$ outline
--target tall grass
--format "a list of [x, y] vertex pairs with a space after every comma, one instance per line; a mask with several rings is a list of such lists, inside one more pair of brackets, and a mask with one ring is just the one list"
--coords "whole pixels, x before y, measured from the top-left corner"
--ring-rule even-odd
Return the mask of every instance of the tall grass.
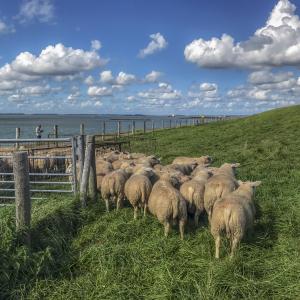
[[[79, 207], [76, 200], [60, 198], [34, 204], [33, 223], [33, 247], [30, 251], [18, 245], [14, 230], [14, 218], [12, 209], [0, 209], [1, 222], [0, 261], [3, 266], [0, 270], [0, 292], [2, 298], [57, 299], [300, 299], [300, 145], [299, 132], [300, 106], [277, 110], [244, 119], [217, 123], [203, 126], [160, 131], [155, 133], [158, 141], [157, 154], [162, 157], [164, 163], [168, 163], [178, 155], [194, 155], [211, 154], [215, 159], [215, 166], [227, 161], [239, 161], [242, 165], [238, 177], [243, 180], [262, 180], [263, 184], [257, 189], [256, 202], [258, 211], [254, 236], [243, 242], [233, 260], [228, 259], [229, 244], [223, 242], [220, 261], [214, 260], [214, 243], [204, 218], [200, 227], [196, 228], [189, 224], [185, 241], [180, 241], [177, 227], [173, 230], [169, 238], [164, 238], [162, 226], [152, 216], [134, 221], [132, 209], [127, 207], [118, 212], [105, 213], [102, 201], [91, 205], [83, 212]], [[136, 143], [134, 151], [142, 150], [142, 144]]]

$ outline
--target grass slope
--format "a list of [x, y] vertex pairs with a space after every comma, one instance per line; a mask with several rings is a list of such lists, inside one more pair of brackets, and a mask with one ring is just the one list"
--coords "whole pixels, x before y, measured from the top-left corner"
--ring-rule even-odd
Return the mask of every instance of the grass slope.
[[[105, 213], [102, 202], [89, 206], [87, 210], [81, 211], [76, 203], [70, 199], [52, 199], [45, 203], [38, 202], [34, 204], [33, 225], [33, 240], [34, 246], [31, 252], [17, 244], [17, 238], [14, 233], [14, 223], [13, 210], [8, 208], [0, 210], [0, 263], [0, 292], [2, 298], [57, 299], [262, 299], [300, 299], [300, 142], [299, 135], [300, 107], [296, 106], [268, 112], [244, 119], [211, 124], [197, 127], [174, 129], [157, 132], [158, 152], [164, 163], [170, 163], [175, 156], [184, 155], [189, 156], [207, 154], [213, 155], [217, 166], [224, 162], [238, 162], [242, 164], [238, 177], [243, 180], [262, 180], [263, 184], [257, 190], [256, 201], [258, 212], [254, 237], [242, 244], [235, 258], [231, 262], [228, 258], [228, 244], [224, 242], [221, 254], [223, 258], [217, 262], [214, 258], [214, 242], [206, 225], [196, 228], [189, 225], [185, 241], [180, 241], [176, 227], [169, 238], [164, 238], [162, 226], [151, 216], [134, 221], [132, 209], [128, 207], [118, 212]], [[136, 144], [134, 151], [143, 150], [142, 145]]]

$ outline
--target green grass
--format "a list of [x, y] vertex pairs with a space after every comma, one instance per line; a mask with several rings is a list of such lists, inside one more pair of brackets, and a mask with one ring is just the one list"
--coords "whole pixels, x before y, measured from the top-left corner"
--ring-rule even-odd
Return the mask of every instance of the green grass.
[[[243, 180], [262, 180], [263, 184], [257, 189], [256, 202], [258, 211], [254, 236], [242, 243], [234, 260], [228, 260], [229, 245], [224, 241], [221, 254], [222, 258], [218, 262], [214, 258], [214, 242], [206, 225], [196, 228], [189, 226], [184, 242], [180, 240], [176, 227], [169, 238], [163, 238], [163, 227], [151, 216], [134, 221], [131, 207], [105, 214], [102, 202], [92, 204], [84, 211], [80, 210], [76, 200], [60, 197], [33, 203], [32, 247], [31, 251], [19, 245], [15, 232], [13, 208], [0, 208], [0, 298], [57, 299], [300, 299], [300, 141], [299, 137], [300, 105], [268, 112], [245, 119], [221, 122], [202, 126], [159, 131], [155, 133], [158, 142], [157, 153], [167, 164], [175, 157], [181, 155], [191, 156], [208, 154], [214, 157], [216, 166], [226, 162], [241, 162], [238, 177]], [[143, 151], [143, 143], [136, 142], [133, 151]]]

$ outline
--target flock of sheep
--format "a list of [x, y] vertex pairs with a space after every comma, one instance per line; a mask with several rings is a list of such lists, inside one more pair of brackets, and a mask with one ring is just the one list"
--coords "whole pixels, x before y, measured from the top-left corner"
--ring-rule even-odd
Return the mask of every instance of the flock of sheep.
[[138, 217], [139, 208], [145, 217], [147, 210], [158, 219], [164, 226], [165, 236], [169, 233], [172, 225], [178, 223], [181, 238], [183, 239], [188, 216], [193, 216], [195, 225], [198, 225], [199, 219], [203, 212], [207, 212], [211, 233], [215, 240], [215, 257], [219, 258], [221, 236], [225, 233], [231, 243], [231, 257], [246, 232], [252, 229], [255, 216], [255, 207], [253, 201], [255, 188], [260, 185], [260, 181], [252, 182], [248, 181], [244, 182], [236, 179], [236, 169], [240, 164], [224, 163], [220, 168], [210, 167], [212, 160], [210, 156], [194, 157], [177, 157], [171, 164], [163, 166], [158, 158], [154, 156], [147, 156], [141, 153], [126, 153], [115, 151], [111, 151], [96, 157], [97, 187], [106, 205], [107, 212], [109, 212], [111, 203], [115, 203], [117, 209], [122, 208], [124, 199], [128, 199], [134, 210], [134, 220]]
[[[125, 198], [129, 201], [134, 210], [134, 219], [138, 218], [138, 212], [140, 208], [145, 216], [148, 211], [158, 219], [164, 226], [165, 235], [167, 236], [173, 224], [178, 223], [181, 238], [183, 239], [188, 216], [192, 216], [197, 227], [201, 215], [206, 212], [209, 220], [211, 233], [215, 240], [216, 251], [215, 255], [218, 259], [221, 239], [223, 232], [231, 241], [231, 257], [237, 246], [247, 231], [251, 231], [255, 215], [255, 207], [253, 201], [255, 187], [259, 186], [261, 182], [243, 182], [236, 179], [236, 168], [240, 165], [236, 164], [225, 163], [218, 168], [210, 166], [212, 158], [208, 156], [196, 157], [178, 157], [169, 165], [162, 165], [159, 159], [153, 155], [147, 156], [141, 153], [127, 153], [109, 150], [96, 156], [97, 187], [106, 205], [107, 212], [109, 211], [111, 203], [115, 203], [117, 209], [121, 208]], [[61, 153], [61, 149], [55, 149], [46, 153], [37, 153], [47, 155], [50, 159], [36, 160], [30, 160], [30, 169], [47, 172], [51, 170], [62, 169], [67, 172], [71, 172], [72, 165], [69, 159], [57, 158], [50, 158], [54, 156], [69, 155], [70, 149], [66, 149], [66, 153]], [[11, 161], [0, 159], [0, 170], [12, 169]]]

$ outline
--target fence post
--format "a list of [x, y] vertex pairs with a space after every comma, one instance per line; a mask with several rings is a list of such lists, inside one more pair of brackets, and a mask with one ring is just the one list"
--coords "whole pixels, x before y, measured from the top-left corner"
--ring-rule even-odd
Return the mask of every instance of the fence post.
[[84, 164], [82, 176], [80, 186], [80, 198], [82, 207], [86, 207], [87, 205], [87, 193], [90, 174], [90, 170], [92, 155], [92, 144], [90, 141], [94, 138], [91, 136], [87, 136], [86, 141], [87, 141], [86, 145], [85, 154]]
[[143, 132], [145, 135], [146, 131], [146, 120], [144, 120], [143, 125]]
[[135, 133], [135, 122], [133, 119], [132, 124], [132, 134], [134, 137]]
[[31, 216], [31, 201], [30, 192], [29, 171], [29, 167], [28, 156], [27, 152], [14, 152], [13, 155], [13, 169], [15, 185], [15, 191], [16, 213], [16, 227], [17, 231], [23, 232], [22, 237], [23, 242], [29, 246], [30, 244], [30, 234], [28, 230], [30, 226]]
[[121, 123], [119, 120], [117, 123], [117, 134], [118, 138], [120, 138], [121, 132]]
[[81, 123], [80, 126], [80, 135], [84, 135], [85, 133], [84, 134], [85, 130], [84, 123]]
[[172, 125], [172, 120], [170, 118], [169, 122], [170, 124], [169, 126], [171, 129]]
[[77, 164], [76, 155], [78, 151], [77, 150], [77, 142], [75, 137], [73, 137], [71, 138], [72, 150], [72, 172], [73, 192], [76, 196], [78, 190], [77, 185]]
[[107, 122], [103, 121], [102, 134], [102, 139], [104, 142], [106, 131], [106, 123]]
[[54, 138], [58, 138], [58, 125], [54, 125], [54, 129], [53, 127], [54, 133]]
[[163, 130], [164, 128], [164, 120], [162, 120], [162, 126], [161, 126]]
[[[19, 139], [20, 137], [20, 128], [16, 128], [16, 139]], [[15, 148], [18, 149], [19, 148], [19, 144], [18, 141], [15, 145]]]
[[155, 127], [155, 123], [153, 119], [152, 121], [152, 132], [154, 135]]
[[87, 145], [90, 149], [90, 157], [91, 155], [90, 161], [89, 180], [89, 195], [94, 202], [98, 201], [97, 200], [97, 183], [96, 170], [95, 151], [95, 136], [88, 136], [87, 139]]
[[81, 182], [83, 170], [84, 164], [84, 148], [85, 150], [84, 143], [84, 137], [83, 135], [79, 135], [78, 137], [77, 135], [77, 152], [78, 158], [79, 172], [78, 181]]

